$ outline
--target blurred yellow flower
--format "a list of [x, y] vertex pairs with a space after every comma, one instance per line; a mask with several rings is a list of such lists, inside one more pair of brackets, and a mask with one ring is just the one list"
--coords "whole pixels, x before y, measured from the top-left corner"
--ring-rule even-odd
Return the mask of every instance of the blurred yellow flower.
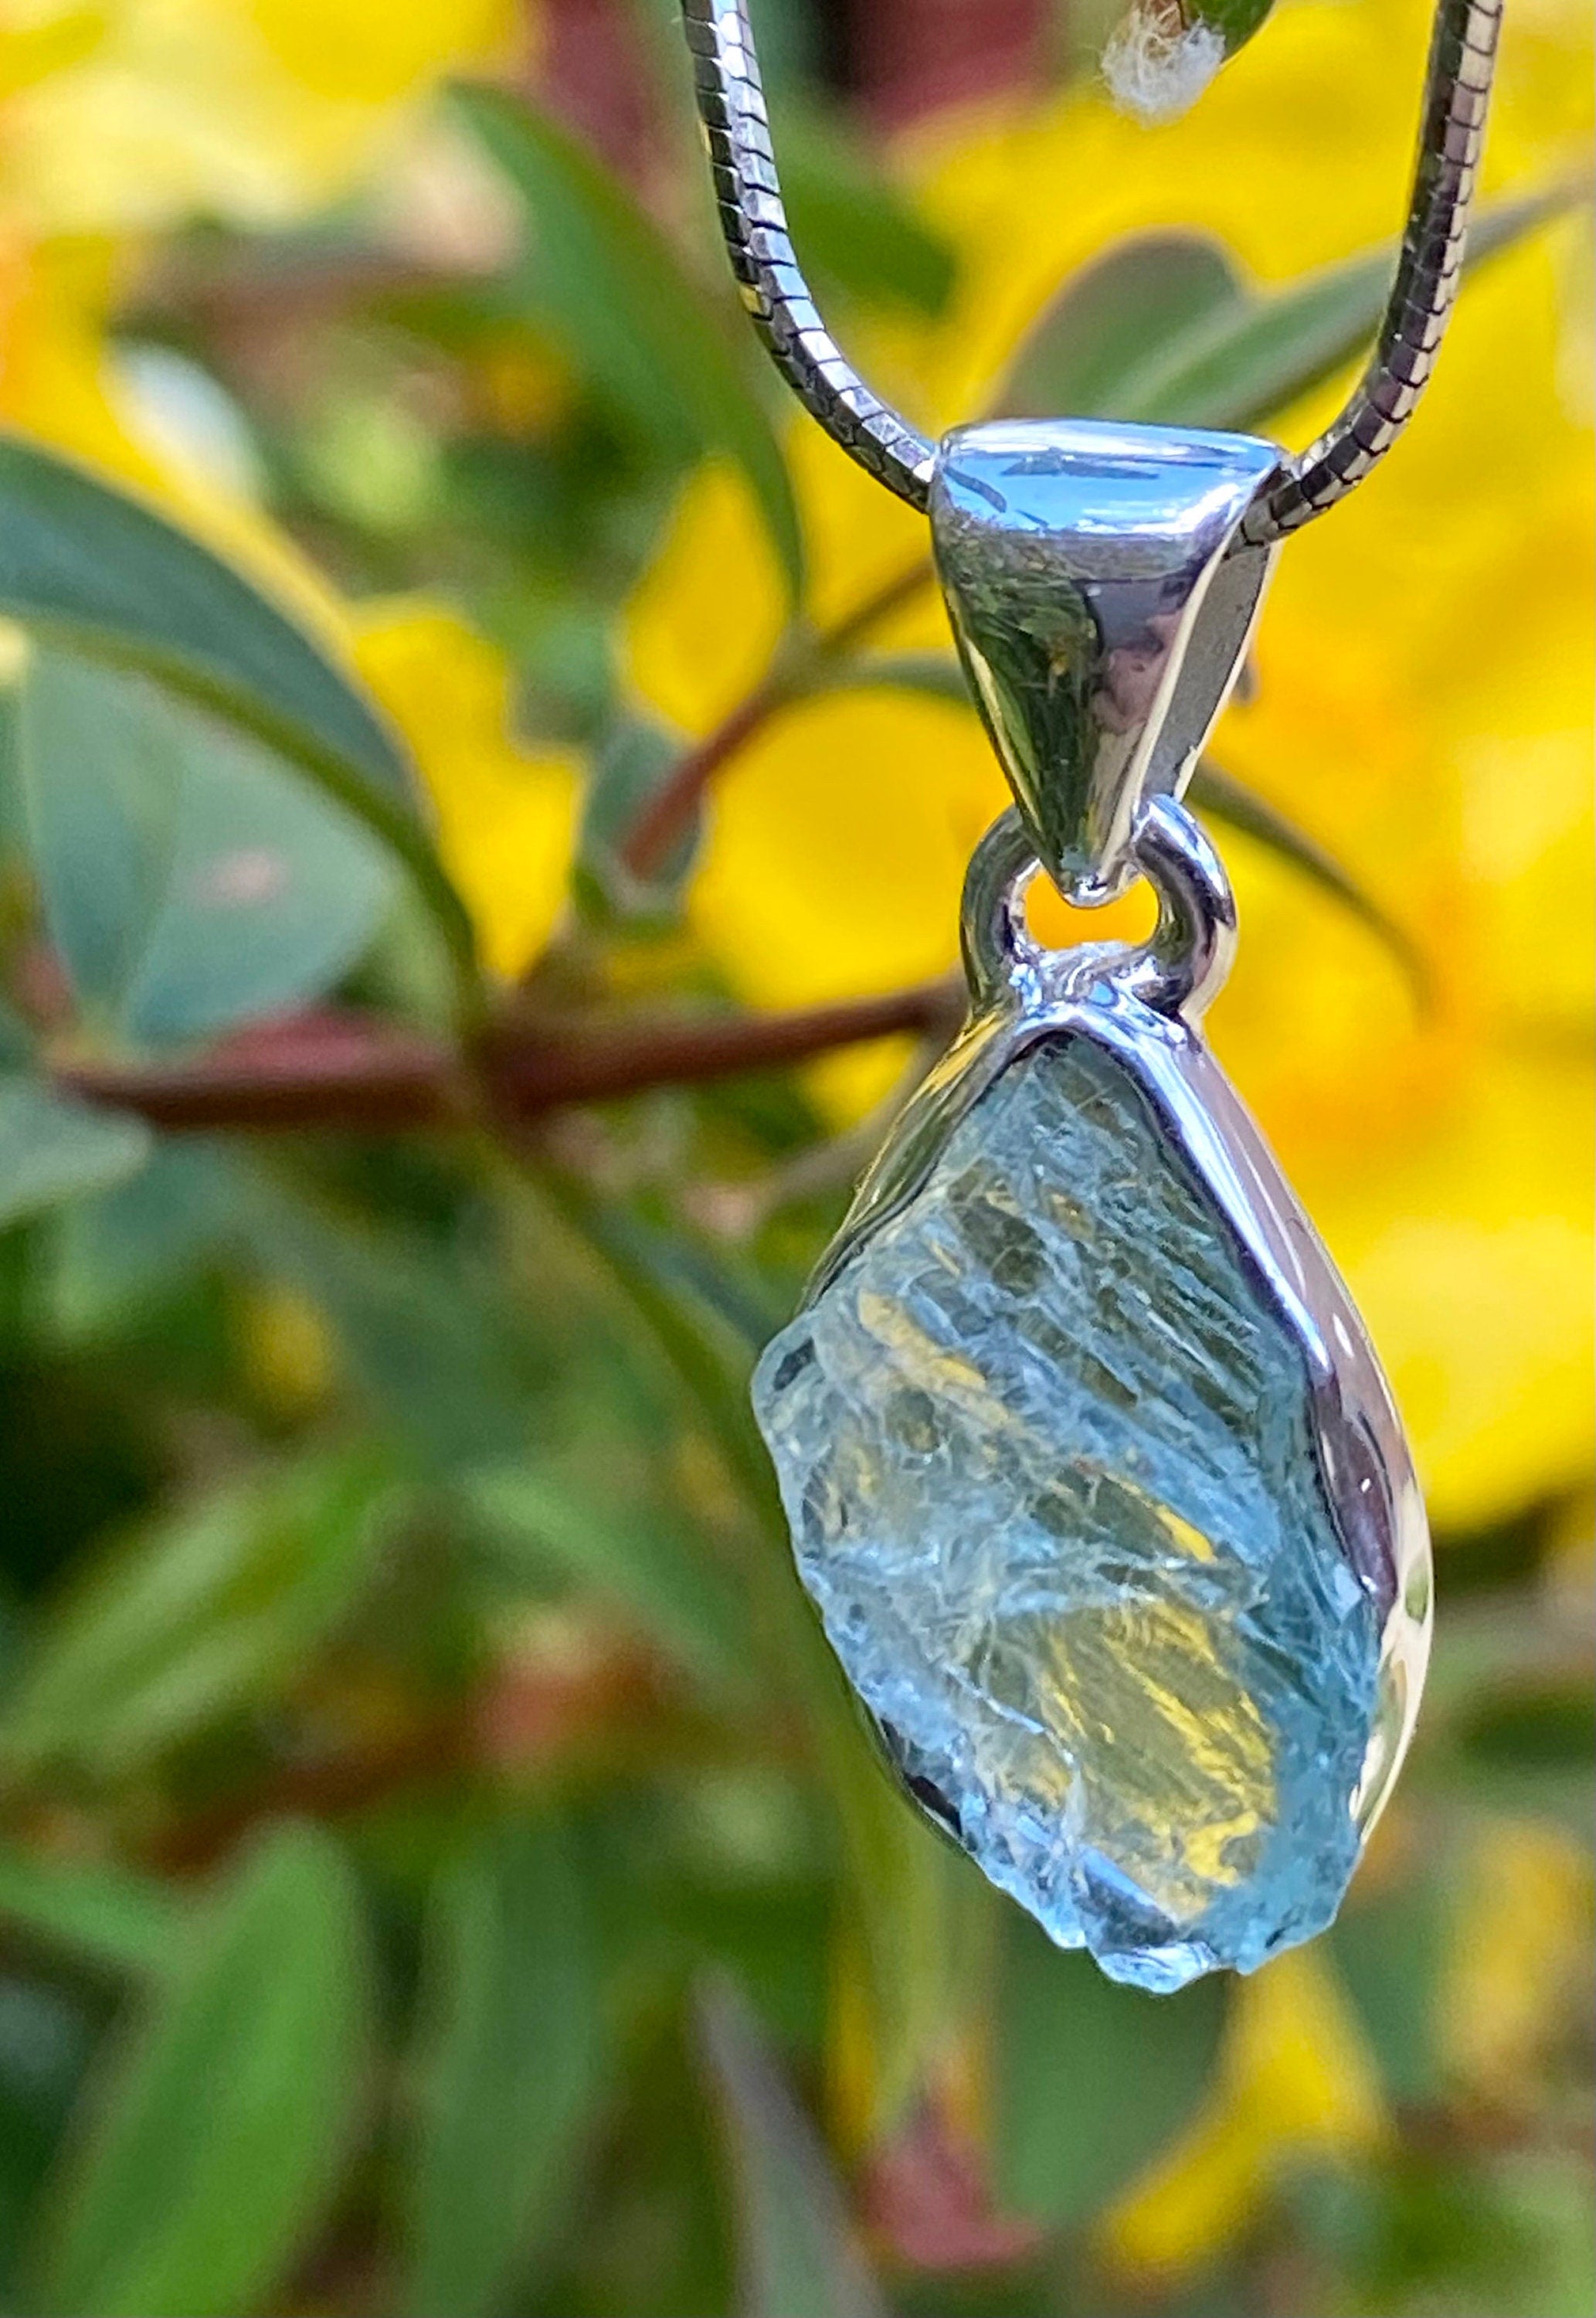
[[517, 12], [505, 0], [474, 0], [447, 10], [420, 0], [381, 10], [356, 0], [307, 10], [298, 0], [131, 0], [110, 12], [13, 8], [0, 55], [0, 421], [138, 489], [284, 600], [336, 658], [357, 664], [408, 741], [435, 803], [443, 849], [477, 913], [489, 969], [514, 975], [542, 948], [560, 909], [574, 843], [578, 773], [566, 755], [520, 750], [510, 733], [510, 672], [493, 648], [446, 609], [410, 603], [352, 615], [282, 532], [181, 444], [153, 430], [107, 352], [107, 322], [130, 260], [112, 231], [168, 223], [190, 211], [276, 222], [341, 191], [374, 161], [443, 74], [505, 51]]
[[1567, 2035], [1572, 2009], [1587, 1988], [1596, 1892], [1589, 1848], [1571, 1833], [1534, 1820], [1493, 1819], [1479, 1829], [1438, 2001], [1442, 2053], [1455, 2085], [1499, 2110], [1533, 2100], [1538, 2079], [1559, 2035]]
[[282, 1284], [261, 1282], [240, 1299], [236, 1319], [243, 1370], [249, 1386], [273, 1414], [283, 1419], [301, 1418], [324, 1402], [338, 1378], [337, 1347], [323, 1315], [308, 1298]]
[[356, 618], [355, 657], [360, 672], [400, 730], [421, 770], [436, 810], [440, 851], [475, 919], [489, 970], [508, 977], [523, 972], [545, 946], [561, 910], [575, 847], [579, 804], [579, 764], [569, 751], [524, 749], [512, 733], [511, 671], [500, 652], [456, 615], [441, 606], [414, 599], [363, 607]]
[[[1259, 280], [1275, 283], [1394, 236], [1406, 193], [1432, 5], [1423, 0], [1295, 0], [1274, 10], [1265, 33], [1237, 57], [1190, 113], [1152, 128], [1129, 121], [1095, 91], [1082, 89], [1041, 107], [1009, 109], [970, 121], [946, 115], [928, 126], [912, 157], [922, 203], [963, 258], [963, 291], [929, 334], [882, 333], [883, 349], [903, 349], [906, 398], [928, 422], [943, 426], [981, 409], [1028, 325], [1066, 275], [1123, 233], [1157, 225], [1204, 228], [1227, 243]], [[1574, 0], [1547, 0], [1508, 12], [1484, 166], [1485, 191], [1547, 176], [1581, 160], [1591, 127], [1587, 12]], [[1506, 399], [1507, 376], [1492, 398]]]
[[139, 445], [114, 406], [103, 352], [103, 328], [118, 262], [111, 243], [93, 238], [39, 247], [0, 237], [0, 423], [146, 487], [159, 488], [166, 479], [156, 460]]
[[[1450, 1525], [1489, 1520], [1574, 1483], [1591, 1465], [1589, 1022], [1591, 1019], [1589, 409], [1568, 316], [1570, 230], [1559, 226], [1495, 262], [1466, 290], [1437, 381], [1411, 436], [1349, 506], [1289, 544], [1261, 630], [1258, 701], [1226, 714], [1215, 755], [1328, 847], [1423, 945], [1436, 985], [1424, 1011], [1377, 939], [1281, 863], [1227, 837], [1245, 930], [1238, 972], [1214, 1012], [1215, 1040], [1277, 1145], [1365, 1307], [1413, 1430], [1436, 1519]], [[1257, 275], [1278, 280], [1391, 234], [1409, 165], [1429, 0], [1309, 0], [1281, 10], [1187, 119], [1148, 130], [1082, 90], [1040, 109], [928, 131], [916, 160], [925, 204], [963, 256], [962, 288], [946, 321], [874, 330], [871, 367], [921, 418], [938, 424], [980, 409], [1020, 336], [1063, 277], [1118, 235], [1152, 225], [1196, 224], [1220, 232]], [[950, 966], [963, 858], [1004, 796], [973, 718], [925, 699], [849, 692], [806, 702], [767, 725], [721, 777], [692, 910], [704, 945], [750, 1003], [791, 1005], [876, 990]], [[710, 729], [762, 671], [781, 628], [774, 568], [746, 494], [724, 472], [695, 482], [629, 624], [630, 672], [637, 691], [689, 735]], [[1589, 125], [1584, 19], [1552, 0], [1510, 19], [1489, 148], [1492, 182], [1542, 182], [1568, 165]], [[814, 621], [831, 624], [926, 552], [924, 526], [800, 421], [791, 443], [815, 571]], [[940, 609], [927, 588], [870, 639], [889, 648], [947, 644]], [[826, 1094], [856, 1110], [885, 1092], [892, 1059], [864, 1057], [829, 1071]], [[1289, 437], [1305, 441], [1335, 406], [1339, 387], [1290, 415]]]
[[0, 421], [154, 493], [175, 516], [282, 590], [331, 638], [340, 624], [327, 593], [284, 539], [169, 440], [156, 441], [107, 355], [106, 320], [137, 257], [136, 236], [192, 215], [281, 224], [344, 193], [394, 148], [426, 97], [450, 72], [510, 58], [522, 40], [527, 15], [513, 0], [407, 0], [384, 7], [367, 0], [0, 0]]
[[[639, 695], [665, 719], [693, 738], [711, 730], [761, 678], [785, 628], [786, 606], [779, 563], [740, 470], [713, 459], [688, 480], [660, 552], [627, 606], [624, 634], [629, 678]], [[928, 554], [924, 520], [882, 489], [809, 421], [795, 424], [785, 446], [803, 513], [809, 570], [805, 616], [822, 630], [843, 618]], [[869, 630], [876, 650], [946, 645], [946, 629], [933, 590], [925, 589]]]
[[[712, 458], [695, 472], [684, 490], [661, 552], [625, 607], [624, 642], [632, 681], [642, 699], [684, 735], [697, 739], [715, 726], [762, 678], [786, 624], [785, 592], [778, 560], [739, 470], [724, 460]], [[728, 595], [727, 572], [735, 577], [735, 594]]]
[[4, 103], [0, 216], [34, 233], [150, 229], [194, 212], [258, 223], [281, 222], [339, 193], [391, 148], [423, 97], [451, 70], [507, 58], [518, 18], [509, 0], [113, 0], [95, 7], [73, 0], [7, 0], [0, 37], [0, 103]]
[[123, 260], [114, 243], [98, 236], [27, 245], [0, 237], [0, 426], [28, 436], [153, 499], [163, 513], [192, 531], [282, 599], [293, 616], [313, 627], [324, 647], [341, 657], [345, 654], [346, 627], [336, 598], [295, 545], [242, 496], [170, 440], [155, 440], [109, 359], [105, 334]]
[[[1296, 1951], [1239, 1985], [1217, 2082], [1204, 2112], [1120, 2201], [1103, 2224], [1104, 2249], [1116, 2267], [1144, 2281], [1190, 2275], [1236, 2242], [1289, 2167], [1306, 2157], [1335, 2161], [1377, 2153], [1389, 2128], [1373, 2055], [1329, 1966], [1314, 1952]], [[1442, 2066], [1455, 2088], [1498, 2109], [1528, 2098], [1555, 2037], [1566, 2032], [1571, 1994], [1586, 1978], [1594, 1896], [1589, 1852], [1570, 1834], [1526, 1819], [1492, 1819], [1475, 1833], [1469, 1873], [1461, 1878], [1434, 1999], [1436, 2042]]]
[[1188, 2272], [1236, 2241], [1289, 2164], [1305, 2158], [1342, 2159], [1377, 2150], [1389, 2129], [1374, 2060], [1331, 1974], [1313, 1953], [1299, 1950], [1282, 1957], [1238, 1986], [1215, 2089], [1197, 2119], [1120, 2201], [1101, 2227], [1105, 2251], [1116, 2267], [1146, 2280]]

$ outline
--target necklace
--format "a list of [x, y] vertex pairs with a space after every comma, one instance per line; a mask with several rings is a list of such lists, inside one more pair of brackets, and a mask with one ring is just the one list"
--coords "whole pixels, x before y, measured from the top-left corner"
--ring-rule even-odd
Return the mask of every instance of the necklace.
[[[1087, 1946], [1111, 1977], [1164, 1991], [1216, 1967], [1249, 1971], [1331, 1922], [1411, 1738], [1430, 1648], [1432, 1568], [1422, 1502], [1398, 1415], [1360, 1321], [1323, 1247], [1201, 1037], [1201, 1015], [1229, 967], [1236, 920], [1223, 863], [1179, 799], [1242, 664], [1279, 543], [1350, 492], [1401, 434], [1426, 383], [1456, 292], [1500, 23], [1501, 0], [1438, 0], [1411, 212], [1383, 328], [1368, 367], [1340, 418], [1298, 458], [1257, 437], [1094, 421], [1002, 421], [955, 429], [935, 446], [868, 390], [825, 330], [788, 237], [745, 0], [682, 0], [728, 251], [755, 325], [807, 410], [880, 482], [925, 513], [960, 660], [1015, 800], [972, 858], [961, 916], [969, 1019], [897, 1121], [794, 1318], [765, 1351], [753, 1386], [804, 1583], [890, 1763], [919, 1806], [1064, 1946]], [[1148, 941], [1048, 951], [1027, 929], [1025, 891], [1039, 871], [1087, 906], [1147, 879], [1160, 912]]]

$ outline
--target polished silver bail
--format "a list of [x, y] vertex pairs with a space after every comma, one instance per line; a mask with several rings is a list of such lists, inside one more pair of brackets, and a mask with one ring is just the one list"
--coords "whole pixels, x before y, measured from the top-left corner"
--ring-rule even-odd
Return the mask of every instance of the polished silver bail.
[[1157, 795], [1179, 797], [1242, 665], [1276, 550], [1236, 536], [1248, 507], [1281, 470], [1280, 449], [1256, 437], [1106, 422], [1002, 421], [955, 430], [938, 446], [928, 506], [936, 558], [961, 658], [1036, 857], [1065, 894], [1092, 903], [1121, 891], [1137, 873], [1131, 840], [1141, 806]]

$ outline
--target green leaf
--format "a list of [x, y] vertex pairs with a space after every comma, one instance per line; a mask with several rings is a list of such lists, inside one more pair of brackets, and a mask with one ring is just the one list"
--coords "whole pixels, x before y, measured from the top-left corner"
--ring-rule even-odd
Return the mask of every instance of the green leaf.
[[77, 1101], [31, 1078], [0, 1075], [0, 1226], [11, 1225], [59, 1204], [122, 1182], [146, 1163], [155, 1140], [142, 1120]]
[[26, 2298], [25, 2257], [41, 2197], [93, 2057], [94, 2036], [94, 2002], [70, 1982], [22, 1977], [13, 1968], [0, 1972], [0, 2306], [12, 2313], [37, 2307]]
[[168, 1968], [184, 1913], [180, 1905], [159, 1881], [125, 1869], [42, 1858], [8, 1845], [0, 1846], [0, 1923], [49, 1950], [64, 1952], [92, 1965], [121, 1973], [153, 1976]]
[[34, 1066], [37, 1052], [37, 1040], [31, 1027], [4, 997], [0, 997], [0, 1076], [26, 1073]]
[[1219, 315], [1241, 312], [1248, 298], [1237, 265], [1215, 238], [1192, 231], [1151, 231], [1124, 238], [1070, 277], [1037, 317], [1021, 344], [999, 398], [996, 415], [1025, 418], [1130, 416], [1123, 399], [1122, 382], [1170, 340]]
[[441, 1472], [510, 1456], [525, 1446], [533, 1368], [521, 1316], [486, 1262], [343, 1207], [254, 1159], [237, 1167], [233, 1229], [264, 1272], [299, 1289], [329, 1322], [360, 1387], [382, 1420], [385, 1448], [409, 1468]]
[[806, 1703], [814, 1747], [838, 1828], [847, 1874], [847, 1929], [856, 1943], [859, 1982], [873, 2061], [869, 2134], [881, 2140], [909, 2119], [955, 2023], [969, 2016], [985, 1970], [971, 1967], [994, 1906], [992, 1892], [968, 1859], [929, 1823], [890, 1774], [851, 1694], [817, 1636]]
[[858, 659], [843, 659], [822, 666], [813, 687], [816, 692], [878, 688], [902, 690], [969, 707], [975, 705], [961, 665], [951, 655], [928, 651], [875, 655]]
[[531, 246], [513, 286], [569, 345], [597, 392], [631, 422], [683, 462], [710, 451], [722, 451], [740, 464], [752, 487], [794, 596], [802, 587], [802, 544], [795, 502], [777, 438], [753, 387], [741, 345], [736, 352], [665, 238], [588, 151], [545, 117], [499, 89], [479, 85], [457, 89], [455, 99], [467, 122], [511, 183], [526, 208]]
[[643, 885], [625, 868], [619, 849], [645, 804], [678, 764], [680, 741], [650, 719], [628, 714], [614, 721], [594, 752], [584, 803], [579, 850], [578, 888], [598, 924], [620, 918], [634, 925], [666, 924], [679, 912], [679, 895], [699, 852], [700, 831], [696, 816], [677, 840], [659, 872]]
[[1457, 1861], [1452, 1846], [1432, 1835], [1430, 1839], [1443, 1855], [1426, 1858], [1394, 1885], [1365, 1899], [1357, 1888], [1326, 1939], [1327, 1960], [1332, 1963], [1365, 2030], [1386, 2090], [1394, 2101], [1417, 2104], [1437, 2100], [1445, 2091], [1438, 2032], [1439, 2000], [1454, 1924]]
[[931, 319], [944, 312], [956, 280], [956, 262], [949, 244], [935, 232], [893, 182], [880, 172], [857, 143], [824, 115], [785, 102], [780, 110], [778, 159], [792, 235], [805, 269], [821, 291], [836, 291], [868, 304], [896, 303]]
[[232, 567], [139, 502], [72, 464], [14, 438], [0, 437], [0, 614], [79, 655], [136, 668], [251, 733], [315, 777], [335, 798], [384, 840], [408, 869], [465, 981], [474, 973], [474, 939], [470, 921], [415, 813], [408, 762], [401, 748], [359, 687], [303, 629]]
[[232, 2317], [283, 2307], [289, 2281], [338, 2190], [351, 2141], [371, 2027], [372, 1965], [353, 1877], [340, 1851], [323, 1832], [284, 1825], [268, 1836], [191, 1930], [170, 1981], [133, 2028], [105, 2080], [90, 2093], [84, 2138], [74, 2153], [42, 2263], [46, 2307], [68, 2318]]
[[665, 1507], [628, 1514], [609, 1514], [578, 1498], [558, 1478], [519, 1464], [484, 1470], [471, 1477], [464, 1490], [470, 1511], [511, 1570], [560, 1571], [605, 1594], [692, 1672], [722, 1683], [746, 1667], [746, 1631], [729, 1586], [715, 1566], [711, 1549]]
[[410, 778], [401, 749], [363, 695], [299, 625], [229, 565], [139, 501], [77, 467], [22, 440], [0, 436], [0, 611], [34, 631], [66, 634], [87, 650], [102, 647], [220, 703], [247, 705], [270, 723], [300, 730], [319, 754], [338, 759], [396, 801], [408, 802]]
[[1540, 1680], [1523, 1682], [1493, 1696], [1482, 1696], [1458, 1721], [1453, 1739], [1474, 1770], [1485, 1775], [1519, 1773], [1530, 1782], [1537, 1773], [1586, 1772], [1596, 1756], [1596, 1704], [1586, 1684], [1547, 1667]]
[[23, 693], [22, 762], [33, 852], [50, 934], [86, 1014], [133, 1043], [157, 1047], [191, 1040], [322, 996], [366, 946], [393, 895], [393, 865], [372, 834], [255, 740], [135, 672], [46, 649], [35, 653]]
[[1233, 55], [1264, 24], [1274, 4], [1274, 0], [1185, 0], [1183, 13], [1188, 22], [1205, 24], [1219, 33], [1224, 41], [1226, 57]]
[[139, 1317], [231, 1236], [233, 1177], [227, 1151], [209, 1143], [168, 1137], [157, 1142], [148, 1163], [130, 1180], [65, 1208], [53, 1225], [54, 1262], [50, 1278], [50, 1312], [59, 1335], [72, 1343]]
[[[1119, 415], [1145, 422], [1245, 429], [1258, 427], [1354, 361], [1371, 343], [1385, 310], [1395, 267], [1395, 246], [1385, 245], [1308, 275], [1278, 292], [1247, 296], [1239, 303], [1218, 303], [1173, 329], [1122, 381]], [[1499, 203], [1481, 212], [1471, 229], [1466, 271], [1508, 248], [1569, 202], [1572, 194], [1562, 188], [1546, 195]]]
[[597, 1255], [657, 1344], [718, 1444], [749, 1505], [767, 1516], [780, 1514], [770, 1462], [755, 1424], [747, 1388], [755, 1345], [735, 1323], [728, 1326], [723, 1310], [706, 1305], [696, 1283], [683, 1275], [689, 1268], [682, 1244], [614, 1207], [601, 1205], [570, 1179], [550, 1176], [542, 1187], [551, 1206]]
[[887, 2305], [858, 2243], [843, 2194], [816, 2128], [801, 2109], [747, 2006], [731, 1984], [720, 1980], [706, 1985], [698, 2000], [702, 2040], [723, 2113], [739, 2230], [744, 2318], [886, 2318]]
[[1011, 1911], [1006, 1915], [996, 2036], [996, 2160], [1000, 2193], [1006, 2201], [1053, 2225], [1077, 2225], [1098, 2211], [1187, 2123], [1211, 2080], [1224, 2026], [1226, 1996], [1220, 1981], [1206, 1978], [1174, 1995], [1155, 1999], [1107, 1980], [1086, 1954], [1055, 1949], [1040, 1928]]
[[22, 687], [28, 655], [24, 640], [14, 634], [0, 635], [0, 854], [9, 857], [24, 850], [19, 762], [19, 715]]
[[[1224, 249], [1203, 236], [1159, 232], [1130, 237], [1071, 278], [1034, 326], [998, 399], [999, 409], [1015, 416], [1112, 417], [1130, 421], [1246, 429], [1261, 425], [1352, 361], [1372, 340], [1383, 315], [1396, 262], [1395, 245], [1385, 244], [1302, 278], [1278, 292], [1249, 291]], [[1576, 198], [1573, 189], [1560, 186], [1540, 195], [1497, 203], [1476, 217], [1466, 257], [1470, 268], [1511, 246]]]
[[603, 2044], [591, 1961], [593, 1945], [580, 1882], [565, 1837], [557, 1826], [504, 1820], [485, 1828], [439, 1881], [430, 1910], [422, 2000], [423, 2030], [417, 2064], [418, 2119], [408, 2203], [412, 2242], [403, 2306], [412, 2318], [479, 2318], [520, 2307], [516, 2287], [559, 2220], [570, 2194], [572, 2167], [604, 2091]]
[[1474, 2205], [1473, 2219], [1496, 2258], [1485, 2297], [1507, 2302], [1521, 2318], [1583, 2318], [1596, 2304], [1596, 2252], [1589, 2221], [1589, 2166], [1582, 2151], [1568, 2152], [1530, 2146], [1499, 2160], [1497, 2196], [1483, 2216]]
[[0, 1720], [0, 1764], [13, 1778], [69, 1763], [97, 1779], [121, 1778], [204, 1726], [268, 1696], [301, 1671], [307, 1657], [347, 1614], [372, 1575], [396, 1510], [390, 1484], [367, 1454], [296, 1467], [264, 1481], [220, 1492], [130, 1538], [91, 1571], [57, 1613]]
[[764, 1653], [758, 1669], [802, 1715], [846, 1866], [849, 1924], [859, 1943], [874, 2058], [872, 2128], [884, 2131], [905, 2113], [974, 1981], [967, 1963], [972, 1918], [978, 1921], [991, 1895], [972, 1865], [930, 1828], [887, 1774], [838, 1665], [793, 1574], [772, 1469], [752, 1418], [747, 1379], [753, 1344], [727, 1310], [724, 1294], [708, 1295], [680, 1248], [561, 1183], [550, 1186], [569, 1217], [600, 1253], [682, 1383], [764, 1533], [745, 1568]]
[[596, 1206], [567, 1181], [549, 1185], [567, 1217], [603, 1256], [689, 1397], [761, 1531], [744, 1567], [760, 1655], [756, 1671], [802, 1718], [845, 1864], [849, 1922], [860, 1949], [874, 2059], [872, 2128], [883, 2131], [901, 2118], [976, 1981], [967, 1961], [972, 1919], [978, 1924], [991, 1891], [967, 1860], [932, 1830], [886, 1774], [837, 1663], [794, 1576], [769, 1459], [752, 1419], [747, 1380], [752, 1345], [718, 1293], [662, 1235]]

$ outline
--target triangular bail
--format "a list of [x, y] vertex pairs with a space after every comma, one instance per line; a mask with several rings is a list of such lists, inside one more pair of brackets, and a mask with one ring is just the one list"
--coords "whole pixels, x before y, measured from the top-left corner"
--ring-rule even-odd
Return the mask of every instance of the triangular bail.
[[938, 447], [928, 504], [936, 558], [961, 658], [1038, 858], [1063, 890], [1084, 901], [1107, 898], [1134, 875], [1127, 849], [1139, 804], [1152, 795], [1180, 795], [1241, 666], [1253, 627], [1274, 550], [1236, 537], [1243, 513], [1282, 463], [1278, 446], [1244, 436], [1092, 421], [1000, 421], [953, 431]]

